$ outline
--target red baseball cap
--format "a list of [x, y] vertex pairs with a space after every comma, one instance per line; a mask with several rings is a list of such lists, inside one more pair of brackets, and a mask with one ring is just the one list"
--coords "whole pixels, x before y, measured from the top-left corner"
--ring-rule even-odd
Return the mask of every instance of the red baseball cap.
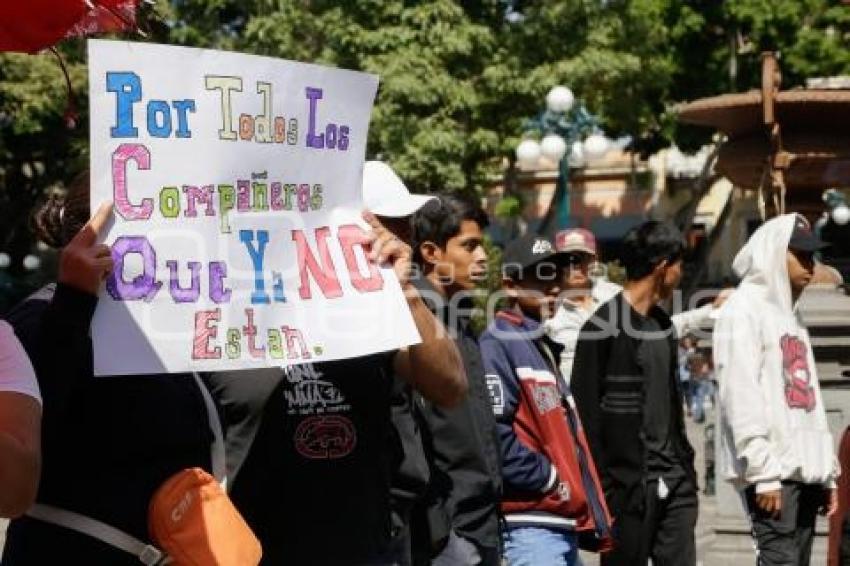
[[595, 237], [590, 231], [582, 228], [573, 228], [560, 231], [555, 235], [555, 247], [558, 252], [580, 252], [593, 255], [597, 255], [597, 246]]

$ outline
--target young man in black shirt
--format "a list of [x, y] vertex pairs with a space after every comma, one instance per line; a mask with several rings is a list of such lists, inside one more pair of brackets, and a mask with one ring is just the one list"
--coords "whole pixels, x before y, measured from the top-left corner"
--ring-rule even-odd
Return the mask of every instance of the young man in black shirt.
[[483, 229], [487, 224], [486, 214], [477, 204], [457, 197], [441, 196], [420, 209], [413, 217], [414, 258], [422, 274], [412, 280], [428, 305], [446, 325], [454, 337], [463, 360], [469, 384], [469, 394], [458, 406], [448, 409], [420, 397], [416, 406], [422, 421], [422, 435], [431, 470], [431, 480], [423, 512], [413, 534], [415, 563], [442, 566], [500, 565], [499, 506], [501, 483], [500, 447], [482, 360], [477, 341], [470, 327], [469, 315], [472, 299], [470, 293], [487, 273], [487, 256], [483, 246]]
[[671, 296], [681, 279], [685, 245], [681, 233], [669, 224], [650, 221], [630, 231], [623, 241], [622, 260], [628, 275], [624, 290], [599, 308], [582, 329], [577, 347], [571, 386], [602, 481], [609, 507], [615, 519], [615, 549], [601, 558], [604, 566], [646, 564], [650, 556], [655, 566], [693, 566], [696, 562], [694, 531], [697, 517], [697, 490], [692, 449], [686, 437], [680, 386], [676, 371], [678, 337], [669, 316], [658, 304]]
[[390, 390], [394, 374], [408, 381], [425, 396], [446, 407], [458, 403], [466, 393], [466, 378], [457, 348], [409, 282], [411, 250], [368, 212], [363, 215], [372, 227], [371, 260], [392, 263], [423, 342], [398, 351], [345, 360], [293, 366], [288, 368], [215, 373], [206, 378], [225, 415], [231, 497], [263, 544], [263, 564], [360, 565], [391, 565], [389, 489], [394, 456], [391, 450]]

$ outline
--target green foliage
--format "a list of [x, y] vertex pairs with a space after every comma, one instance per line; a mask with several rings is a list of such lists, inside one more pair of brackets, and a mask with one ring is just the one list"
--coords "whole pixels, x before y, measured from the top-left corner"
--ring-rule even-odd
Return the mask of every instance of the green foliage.
[[502, 250], [493, 244], [489, 237], [484, 238], [484, 247], [487, 255], [488, 271], [486, 280], [480, 283], [479, 287], [483, 292], [476, 296], [475, 303], [476, 310], [471, 320], [473, 329], [476, 334], [483, 332], [489, 322], [488, 317], [489, 311], [497, 310], [505, 307], [504, 300], [499, 300], [494, 305], [489, 304], [495, 292], [500, 290], [502, 285], [501, 271], [502, 255]]
[[[34, 205], [46, 191], [53, 190], [61, 181], [72, 177], [84, 167], [87, 159], [86, 74], [82, 61], [82, 45], [72, 42], [61, 49], [72, 82], [74, 96], [70, 99], [65, 79], [54, 55], [48, 52], [40, 55], [0, 54], [0, 250], [12, 255], [11, 275], [22, 276], [21, 259], [32, 250], [33, 240], [29, 227], [30, 214]], [[75, 130], [68, 130], [63, 117], [72, 99], [81, 116]]]
[[605, 272], [607, 279], [616, 284], [623, 285], [626, 280], [626, 270], [618, 260], [615, 260], [604, 264]]
[[500, 218], [514, 218], [519, 217], [522, 209], [522, 203], [519, 197], [515, 195], [509, 195], [504, 197], [496, 204], [494, 212], [496, 216]]
[[499, 115], [487, 111], [493, 96], [483, 81], [498, 48], [497, 33], [501, 16], [499, 1], [481, 2], [469, 9], [454, 1], [408, 2], [390, 0], [379, 2], [281, 2], [281, 9], [252, 17], [246, 27], [243, 50], [352, 68], [378, 74], [382, 81], [370, 128], [369, 153], [390, 162], [413, 189], [420, 191], [470, 191], [480, 188], [487, 176], [497, 172], [506, 130]]

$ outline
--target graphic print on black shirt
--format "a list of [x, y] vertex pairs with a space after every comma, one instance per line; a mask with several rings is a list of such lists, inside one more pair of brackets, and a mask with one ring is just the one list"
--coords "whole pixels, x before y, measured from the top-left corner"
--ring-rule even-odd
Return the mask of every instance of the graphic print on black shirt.
[[261, 541], [264, 552], [263, 565], [292, 564], [331, 565], [368, 564], [382, 558], [390, 539], [389, 480], [392, 455], [390, 420], [390, 373], [392, 353], [278, 369], [223, 372], [207, 376], [214, 395], [227, 414], [228, 468], [239, 470], [232, 484], [231, 497]]
[[351, 406], [346, 400], [342, 392], [332, 382], [321, 379], [325, 375], [312, 364], [292, 366], [285, 370], [285, 379], [287, 386], [284, 390], [288, 417], [301, 419], [294, 432], [293, 445], [300, 455], [309, 459], [338, 459], [347, 456], [355, 449], [357, 441], [357, 432], [354, 424], [347, 414], [351, 412]]

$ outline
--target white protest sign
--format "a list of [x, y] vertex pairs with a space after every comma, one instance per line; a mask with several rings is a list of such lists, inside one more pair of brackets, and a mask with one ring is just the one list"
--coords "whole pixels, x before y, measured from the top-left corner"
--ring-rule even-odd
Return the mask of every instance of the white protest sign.
[[420, 341], [394, 272], [368, 262], [362, 243], [369, 227], [361, 218], [361, 177], [370, 115], [378, 78], [368, 74], [243, 54], [149, 44], [93, 40], [88, 43], [91, 128], [91, 210], [105, 200], [113, 200], [115, 220], [104, 239], [111, 247], [116, 266], [100, 296], [92, 328], [95, 375], [117, 375], [267, 367], [345, 358], [399, 348]]

